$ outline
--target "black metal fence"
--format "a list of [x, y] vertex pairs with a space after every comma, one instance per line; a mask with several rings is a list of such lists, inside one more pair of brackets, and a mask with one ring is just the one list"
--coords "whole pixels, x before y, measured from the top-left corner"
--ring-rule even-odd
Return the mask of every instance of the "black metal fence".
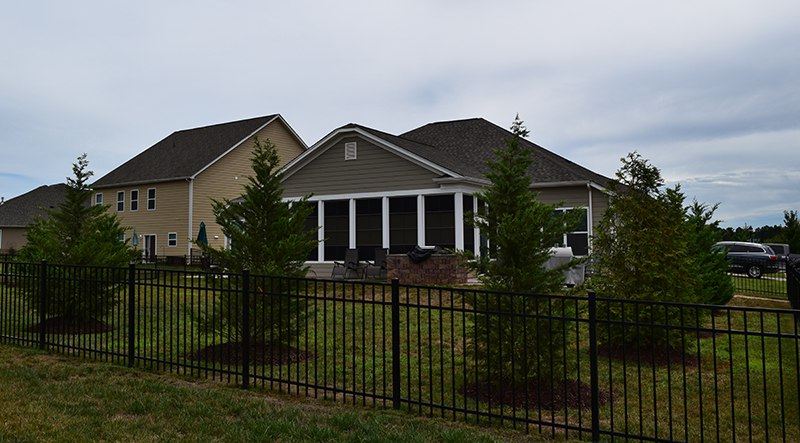
[[[0, 276], [0, 341], [158, 370], [224, 380], [247, 387], [253, 385], [290, 393], [378, 407], [391, 407], [458, 420], [509, 426], [558, 438], [597, 439], [627, 438], [650, 441], [800, 441], [800, 338], [795, 310], [641, 302], [590, 296], [507, 294], [476, 290], [364, 282], [343, 282], [141, 268], [93, 268], [4, 262]], [[797, 272], [792, 269], [789, 287], [797, 290]]]
[[737, 257], [735, 261], [731, 262], [730, 274], [735, 286], [735, 294], [739, 295], [785, 299], [787, 288], [787, 265], [788, 259], [784, 259], [772, 261], [764, 258], [757, 258]]

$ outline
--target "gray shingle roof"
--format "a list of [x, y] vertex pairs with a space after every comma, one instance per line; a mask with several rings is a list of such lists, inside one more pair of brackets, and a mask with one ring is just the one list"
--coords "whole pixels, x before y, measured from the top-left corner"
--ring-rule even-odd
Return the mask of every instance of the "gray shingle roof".
[[[511, 132], [482, 118], [431, 123], [401, 134], [400, 138], [433, 147], [450, 160], [450, 169], [463, 175], [478, 178], [483, 178], [487, 169], [487, 161], [494, 158], [493, 150], [505, 146], [505, 138], [514, 136]], [[534, 161], [529, 170], [534, 183], [579, 182], [591, 181], [606, 187], [610, 179], [583, 167], [523, 138], [522, 142], [532, 149]], [[425, 156], [421, 149], [419, 154]]]
[[53, 185], [44, 185], [26, 193], [8, 200], [3, 203], [0, 207], [0, 227], [25, 227], [32, 223], [36, 216], [46, 216], [45, 208], [52, 209], [56, 207], [64, 201], [67, 190], [67, 185], [63, 184], [55, 184]]
[[92, 186], [98, 188], [138, 183], [154, 182], [189, 178], [196, 174], [235, 145], [278, 116], [274, 114], [266, 116], [191, 129], [177, 131], [173, 133], [94, 182]]

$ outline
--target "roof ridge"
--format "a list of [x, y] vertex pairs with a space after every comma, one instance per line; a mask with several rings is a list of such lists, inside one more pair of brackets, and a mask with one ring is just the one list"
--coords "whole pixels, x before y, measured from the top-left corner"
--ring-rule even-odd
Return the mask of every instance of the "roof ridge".
[[249, 118], [242, 119], [234, 121], [212, 124], [191, 128], [181, 129], [174, 131], [173, 134], [179, 133], [210, 128], [223, 126], [227, 125], [238, 124], [257, 120], [262, 119], [269, 119], [274, 118], [280, 114], [271, 114], [267, 115]]

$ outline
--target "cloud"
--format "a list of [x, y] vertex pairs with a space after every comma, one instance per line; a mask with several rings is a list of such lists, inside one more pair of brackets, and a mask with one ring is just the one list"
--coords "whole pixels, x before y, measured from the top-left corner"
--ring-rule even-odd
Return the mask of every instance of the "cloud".
[[611, 177], [625, 154], [636, 149], [653, 162], [670, 182], [682, 182], [687, 193], [709, 202], [722, 201], [720, 212], [735, 223], [752, 216], [781, 222], [783, 209], [800, 207], [790, 189], [798, 189], [795, 176], [762, 181], [762, 176], [800, 164], [800, 90], [797, 86], [800, 58], [800, 31], [796, 25], [800, 4], [794, 1], [735, 2], [705, 1], [686, 3], [617, 0], [613, 2], [540, 2], [424, 0], [374, 2], [345, 0], [338, 2], [139, 2], [122, 5], [96, 1], [67, 4], [55, 1], [33, 4], [18, 2], [7, 6], [0, 18], [0, 51], [4, 56], [4, 69], [0, 71], [0, 149], [5, 155], [0, 169], [32, 178], [0, 182], [0, 194], [19, 194], [38, 184], [62, 181], [76, 157], [85, 151], [99, 176], [176, 130], [280, 112], [309, 145], [337, 127], [352, 121], [396, 134], [429, 122], [480, 116], [506, 127], [518, 112], [532, 131], [532, 140], [595, 171]]

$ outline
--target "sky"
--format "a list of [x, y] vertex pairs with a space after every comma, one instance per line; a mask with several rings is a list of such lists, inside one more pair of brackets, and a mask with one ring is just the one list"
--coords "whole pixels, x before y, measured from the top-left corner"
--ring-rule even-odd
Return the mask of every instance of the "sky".
[[353, 122], [397, 135], [430, 122], [481, 117], [507, 128], [518, 113], [530, 131], [530, 140], [596, 172], [613, 178], [626, 154], [635, 150], [660, 170], [669, 187], [679, 183], [688, 200], [720, 205], [715, 216], [727, 227], [783, 224], [784, 210], [800, 210], [800, 2], [795, 0], [723, 1], [475, 1], [471, 0], [297, 1], [21, 1], [0, 0], [0, 197], [11, 198], [43, 184], [64, 182], [78, 156], [86, 152], [96, 179], [175, 131], [277, 113], [281, 114], [310, 147], [335, 128]]

